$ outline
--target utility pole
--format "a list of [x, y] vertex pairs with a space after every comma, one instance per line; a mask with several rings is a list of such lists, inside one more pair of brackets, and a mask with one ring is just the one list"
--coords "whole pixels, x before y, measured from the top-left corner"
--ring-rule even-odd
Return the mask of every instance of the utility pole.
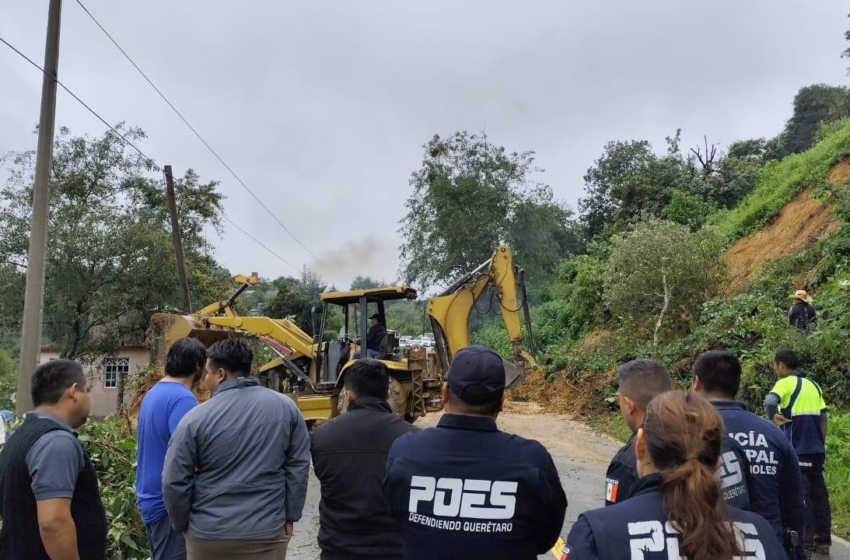
[[170, 165], [164, 166], [167, 189], [167, 196], [172, 228], [172, 240], [176, 257], [179, 288], [183, 309], [186, 313], [191, 313], [191, 305], [189, 288], [185, 265], [184, 255], [177, 211], [175, 191], [174, 192], [172, 169]]
[[58, 67], [61, 15], [61, 0], [50, 0], [49, 8], [39, 128], [32, 207], [31, 230], [27, 267], [16, 406], [16, 413], [21, 414], [32, 410], [31, 385], [31, 375], [39, 363], [42, 328], [44, 290], [45, 257], [47, 238], [47, 225], [49, 198], [49, 184], [52, 165]]

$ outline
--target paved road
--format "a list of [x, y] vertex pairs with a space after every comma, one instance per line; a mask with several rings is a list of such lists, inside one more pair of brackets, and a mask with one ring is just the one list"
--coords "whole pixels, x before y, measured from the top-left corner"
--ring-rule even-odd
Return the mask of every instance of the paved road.
[[[538, 440], [550, 451], [558, 468], [561, 480], [568, 497], [569, 505], [562, 534], [566, 536], [570, 528], [580, 513], [601, 506], [603, 502], [604, 476], [607, 465], [620, 444], [611, 439], [598, 436], [583, 424], [571, 420], [564, 416], [541, 414], [531, 405], [512, 404], [508, 411], [499, 417], [499, 425], [502, 430]], [[288, 559], [303, 560], [318, 560], [320, 556], [317, 545], [319, 488], [318, 482], [312, 475], [303, 520], [296, 525], [296, 534], [289, 548]], [[846, 542], [836, 540], [829, 560], [850, 560], [850, 547]], [[435, 425], [440, 415], [431, 415], [419, 423], [424, 427]], [[552, 560], [552, 556], [540, 556], [538, 560]]]

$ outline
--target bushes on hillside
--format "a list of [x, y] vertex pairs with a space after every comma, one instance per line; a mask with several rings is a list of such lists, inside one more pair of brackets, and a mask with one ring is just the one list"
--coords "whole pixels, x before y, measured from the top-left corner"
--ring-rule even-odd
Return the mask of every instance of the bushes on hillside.
[[721, 239], [711, 230], [690, 231], [687, 227], [667, 221], [651, 218], [636, 225], [632, 231], [612, 238], [612, 250], [604, 280], [604, 301], [611, 312], [635, 325], [652, 328], [654, 344], [658, 344], [662, 329], [680, 327], [699, 310], [703, 303], [717, 293], [725, 276], [725, 269], [721, 253]]

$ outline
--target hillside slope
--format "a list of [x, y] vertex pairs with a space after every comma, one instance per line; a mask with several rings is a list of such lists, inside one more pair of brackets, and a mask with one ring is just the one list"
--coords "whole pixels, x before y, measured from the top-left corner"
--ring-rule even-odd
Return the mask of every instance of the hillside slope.
[[[760, 274], [763, 266], [780, 258], [796, 254], [815, 243], [823, 240], [838, 229], [840, 222], [835, 218], [832, 205], [815, 197], [811, 188], [806, 188], [784, 207], [761, 229], [737, 240], [725, 253], [731, 277], [730, 288], [731, 293], [739, 291]], [[850, 159], [843, 159], [832, 168], [827, 176], [828, 181], [838, 184], [850, 178]]]

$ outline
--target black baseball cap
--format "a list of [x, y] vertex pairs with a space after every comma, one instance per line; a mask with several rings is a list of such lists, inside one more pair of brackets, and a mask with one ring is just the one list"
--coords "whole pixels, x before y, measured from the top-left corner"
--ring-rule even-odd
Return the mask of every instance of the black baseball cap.
[[[506, 374], [504, 362], [500, 356], [490, 348], [474, 345], [463, 348], [456, 353], [450, 365], [447, 376], [447, 384], [452, 393], [468, 404], [481, 404], [500, 399], [504, 393], [506, 385]], [[479, 387], [475, 390], [467, 391], [470, 387]]]
[[380, 315], [377, 313], [376, 313], [371, 316], [370, 315], [370, 319], [380, 319]]

